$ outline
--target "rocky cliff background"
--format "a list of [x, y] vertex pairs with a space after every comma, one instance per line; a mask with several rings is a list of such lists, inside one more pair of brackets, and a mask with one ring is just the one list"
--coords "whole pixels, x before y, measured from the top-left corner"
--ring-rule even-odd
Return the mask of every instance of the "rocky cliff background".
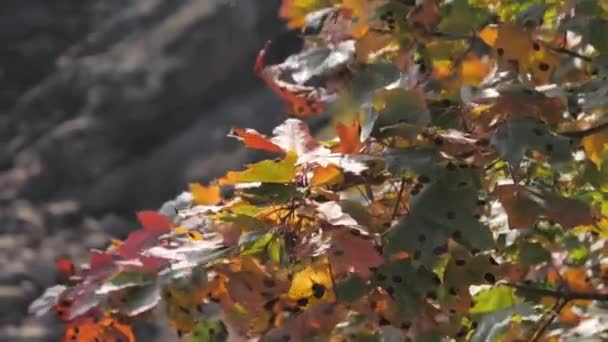
[[[134, 226], [134, 211], [157, 208], [185, 189], [189, 181], [207, 181], [259, 158], [226, 136], [231, 126], [250, 127], [267, 133], [281, 121], [283, 105], [251, 72], [256, 53], [268, 38], [274, 41], [271, 59], [278, 61], [299, 48], [299, 40], [294, 33], [286, 32], [277, 15], [280, 0], [3, 0], [0, 8], [0, 191], [0, 341], [59, 341], [63, 328], [51, 317], [40, 319], [27, 316], [27, 305], [56, 280], [54, 258], [67, 254], [79, 261], [86, 260], [88, 248], [105, 247], [111, 237], [124, 238]], [[137, 331], [147, 341], [177, 341], [177, 336], [145, 326]]]

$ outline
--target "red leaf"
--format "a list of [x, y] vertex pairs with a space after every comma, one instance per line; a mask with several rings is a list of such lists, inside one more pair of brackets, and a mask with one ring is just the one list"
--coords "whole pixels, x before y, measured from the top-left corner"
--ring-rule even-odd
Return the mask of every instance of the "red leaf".
[[118, 249], [119, 255], [126, 259], [133, 259], [138, 257], [140, 251], [141, 251], [145, 248], [152, 247], [157, 240], [156, 237], [145, 231], [140, 230], [135, 232], [131, 233], [126, 240], [122, 243]]
[[157, 236], [171, 232], [172, 225], [171, 221], [166, 217], [154, 211], [142, 211], [137, 213], [137, 218], [143, 228], [143, 231], [152, 235]]
[[70, 258], [68, 257], [59, 257], [55, 262], [56, 267], [60, 274], [64, 279], [68, 279], [75, 274], [75, 268], [74, 264]]
[[278, 146], [270, 141], [268, 138], [254, 130], [248, 129], [235, 128], [231, 130], [229, 136], [235, 137], [244, 142], [245, 146], [255, 149], [264, 150], [269, 152], [284, 153], [284, 151]]

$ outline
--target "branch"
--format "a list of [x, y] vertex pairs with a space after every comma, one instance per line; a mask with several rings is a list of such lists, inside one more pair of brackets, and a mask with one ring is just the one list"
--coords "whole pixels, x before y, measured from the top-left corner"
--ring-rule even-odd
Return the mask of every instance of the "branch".
[[567, 302], [574, 300], [589, 300], [604, 301], [608, 301], [608, 294], [592, 293], [586, 293], [567, 290], [563, 290], [561, 291], [557, 290], [547, 289], [524, 285], [508, 283], [504, 285], [506, 285], [514, 288], [519, 290], [526, 291], [536, 294], [560, 299], [563, 299]]
[[582, 55], [574, 51], [559, 47], [553, 47], [549, 46], [549, 49], [553, 50], [554, 52], [561, 53], [568, 55], [572, 57], [581, 59], [587, 62], [592, 62], [593, 59], [590, 57]]
[[530, 340], [531, 342], [535, 342], [540, 340], [544, 334], [551, 324], [560, 313], [569, 301], [560, 298], [560, 299], [556, 300], [555, 304], [551, 310], [550, 315], [547, 319], [543, 320], [539, 328], [534, 331]]

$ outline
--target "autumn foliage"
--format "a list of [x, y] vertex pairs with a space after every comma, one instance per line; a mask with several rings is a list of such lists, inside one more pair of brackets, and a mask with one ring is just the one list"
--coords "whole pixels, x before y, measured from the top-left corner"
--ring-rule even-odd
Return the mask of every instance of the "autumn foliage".
[[[304, 49], [277, 65], [266, 65], [263, 46], [252, 70], [284, 101], [287, 119], [270, 133], [237, 127], [226, 133], [250, 148], [273, 153], [275, 157], [231, 171], [209, 184], [191, 184], [181, 204], [136, 214], [142, 228], [103, 250], [92, 251], [88, 265], [77, 267], [65, 259], [56, 261], [66, 283], [49, 288], [29, 309], [39, 316], [53, 310], [66, 325], [65, 341], [135, 341], [130, 323], [163, 311], [178, 336], [193, 341], [438, 341], [444, 339], [483, 341], [511, 341], [608, 340], [608, 95], [608, 2], [585, 0], [507, 1], [489, 0], [283, 0], [279, 15], [306, 39]], [[330, 116], [336, 139], [321, 139], [308, 130], [307, 117], [319, 115]]]

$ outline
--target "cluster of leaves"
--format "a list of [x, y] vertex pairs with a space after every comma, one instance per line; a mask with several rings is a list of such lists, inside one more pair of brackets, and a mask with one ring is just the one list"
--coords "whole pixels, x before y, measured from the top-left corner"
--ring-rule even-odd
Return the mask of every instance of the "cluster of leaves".
[[[60, 261], [68, 283], [51, 288], [29, 308], [38, 315], [54, 310], [67, 325], [66, 341], [134, 341], [129, 322], [162, 310], [180, 336], [187, 335], [190, 341], [373, 341], [468, 339], [476, 341], [601, 340], [608, 339], [608, 160], [607, 156], [608, 48], [603, 32], [608, 28], [608, 2], [592, 0], [501, 1], [497, 0], [283, 0], [280, 14], [292, 29], [300, 29], [306, 41], [304, 50], [278, 65], [266, 66], [262, 49], [253, 70], [285, 101], [289, 117], [268, 136], [254, 130], [235, 128], [229, 133], [248, 147], [274, 154], [278, 158], [248, 165], [241, 171], [232, 171], [208, 185], [192, 184], [189, 191], [157, 212], [139, 212], [142, 229], [102, 251], [93, 251], [89, 264], [77, 270], [69, 262]], [[304, 119], [323, 114], [334, 119], [337, 138], [321, 140], [312, 136]]]

